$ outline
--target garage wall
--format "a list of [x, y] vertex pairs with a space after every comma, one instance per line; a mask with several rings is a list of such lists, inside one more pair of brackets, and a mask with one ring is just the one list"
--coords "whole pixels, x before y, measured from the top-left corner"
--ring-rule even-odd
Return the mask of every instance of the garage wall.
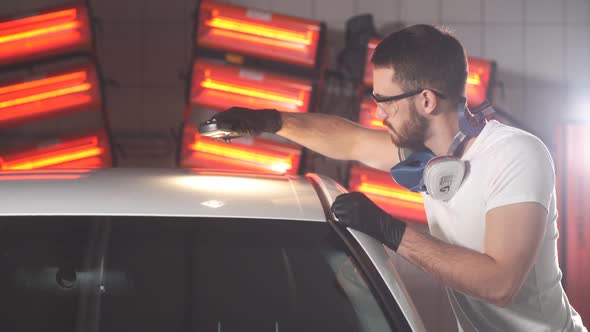
[[[590, 105], [590, 101], [578, 97], [590, 91], [590, 2], [585, 0], [299, 0], [226, 0], [237, 4], [326, 21], [328, 24], [332, 58], [341, 49], [345, 20], [356, 14], [373, 13], [380, 32], [385, 33], [405, 25], [420, 23], [443, 25], [453, 28], [471, 56], [490, 58], [498, 61], [500, 86], [496, 87], [496, 103], [515, 117], [524, 122], [551, 145], [555, 121], [565, 118], [581, 118], [580, 105]], [[127, 150], [123, 165], [173, 166], [173, 143], [170, 130], [178, 127], [181, 120], [184, 85], [182, 73], [187, 71], [190, 61], [191, 14], [196, 0], [90, 0], [100, 24], [97, 35], [99, 59], [107, 77], [118, 83], [106, 89], [114, 133]], [[54, 4], [66, 3], [66, 0], [2, 0], [0, 4], [0, 15], [10, 15]], [[40, 130], [39, 126], [33, 126], [33, 131]]]
[[342, 30], [347, 17], [362, 13], [373, 13], [380, 32], [386, 32], [399, 23], [406, 25], [426, 23], [451, 27], [467, 49], [468, 55], [496, 60], [499, 67], [499, 79], [504, 86], [496, 90], [496, 103], [520, 120], [525, 121], [536, 132], [548, 140], [552, 139], [554, 121], [563, 117], [579, 117], [579, 111], [575, 110], [578, 97], [583, 92], [588, 93], [590, 86], [590, 1], [586, 0], [378, 0], [304, 0], [295, 2], [280, 0], [231, 0], [235, 2], [281, 12], [291, 13], [326, 21], [331, 30]]

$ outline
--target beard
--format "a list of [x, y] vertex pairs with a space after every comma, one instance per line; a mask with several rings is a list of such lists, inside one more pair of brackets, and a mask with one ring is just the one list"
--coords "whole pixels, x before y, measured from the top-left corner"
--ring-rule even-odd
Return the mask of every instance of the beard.
[[424, 144], [428, 127], [428, 120], [423, 116], [419, 114], [416, 105], [410, 102], [410, 120], [404, 125], [403, 125], [399, 132], [393, 128], [392, 124], [386, 123], [384, 124], [395, 134], [390, 134], [392, 142], [399, 148], [406, 148], [414, 150], [418, 150], [424, 147]]

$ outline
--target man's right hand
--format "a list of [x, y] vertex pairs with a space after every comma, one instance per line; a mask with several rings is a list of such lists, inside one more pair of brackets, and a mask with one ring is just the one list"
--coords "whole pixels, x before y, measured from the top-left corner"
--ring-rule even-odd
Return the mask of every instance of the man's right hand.
[[256, 110], [239, 107], [233, 107], [225, 111], [219, 113], [211, 118], [214, 119], [219, 123], [223, 123], [232, 129], [231, 130], [241, 135], [258, 135], [264, 132], [269, 133], [275, 133], [282, 128], [282, 119], [279, 111], [272, 109], [264, 109]]
[[365, 194], [358, 192], [349, 193], [342, 194], [337, 197], [332, 205], [331, 209], [340, 224], [360, 231], [374, 238], [383, 243], [396, 252], [402, 240], [407, 224], [395, 218], [372, 202]]

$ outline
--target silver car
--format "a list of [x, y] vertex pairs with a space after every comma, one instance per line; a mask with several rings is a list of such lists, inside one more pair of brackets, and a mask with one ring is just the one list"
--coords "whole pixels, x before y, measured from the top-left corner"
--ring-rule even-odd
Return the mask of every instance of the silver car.
[[289, 331], [425, 331], [424, 326], [387, 252], [382, 245], [366, 235], [337, 225], [329, 209], [334, 198], [346, 190], [331, 179], [318, 175], [290, 176], [197, 170], [105, 169], [101, 170], [61, 170], [6, 172], [0, 174], [0, 331], [204, 331], [219, 332], [242, 331], [270, 332]]

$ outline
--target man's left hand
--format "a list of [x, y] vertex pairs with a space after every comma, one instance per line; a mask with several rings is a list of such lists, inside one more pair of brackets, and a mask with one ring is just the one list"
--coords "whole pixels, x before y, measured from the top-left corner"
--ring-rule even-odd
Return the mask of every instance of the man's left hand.
[[339, 195], [334, 202], [331, 209], [334, 214], [337, 218], [340, 224], [360, 231], [380, 241], [396, 252], [405, 231], [406, 224], [388, 214], [371, 201], [367, 196], [362, 193], [356, 192]]

